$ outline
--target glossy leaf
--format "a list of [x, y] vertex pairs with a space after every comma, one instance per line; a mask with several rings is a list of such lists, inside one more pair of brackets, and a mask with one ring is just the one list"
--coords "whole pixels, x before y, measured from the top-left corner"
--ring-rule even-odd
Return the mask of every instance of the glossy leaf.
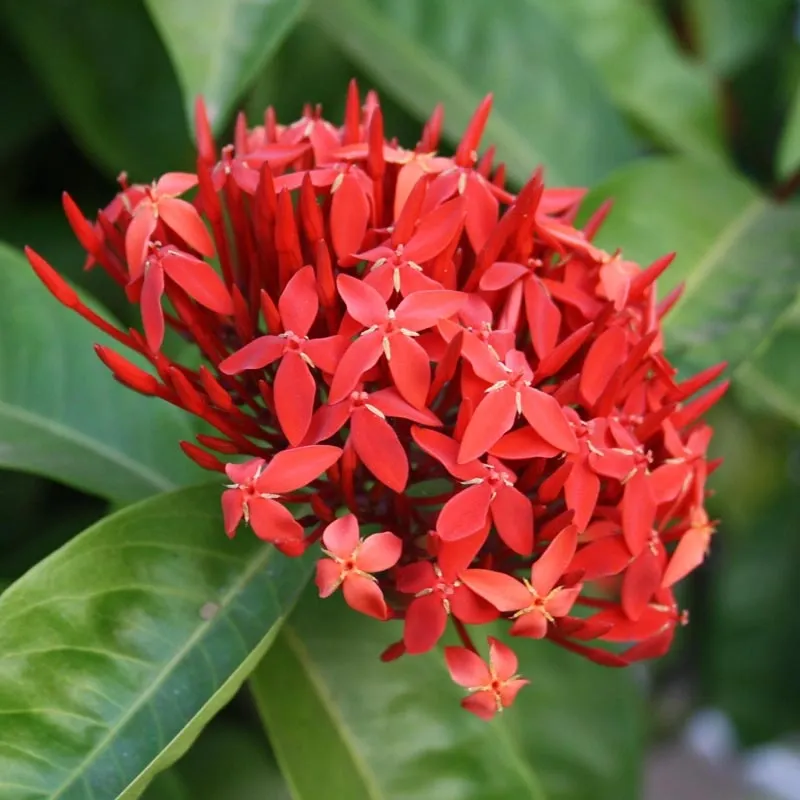
[[92, 350], [95, 342], [109, 344], [108, 340], [70, 310], [62, 307], [43, 287], [22, 255], [0, 244], [0, 383], [0, 466], [36, 473], [112, 500], [131, 501], [201, 479], [204, 473], [183, 455], [177, 442], [192, 435], [187, 416], [158, 400], [142, 397], [117, 383]]
[[614, 101], [662, 145], [707, 159], [719, 160], [723, 158], [720, 120], [711, 73], [699, 63], [683, 53], [654, 6], [637, 0], [557, 0], [530, 0], [561, 24], [586, 60], [597, 68]]
[[441, 650], [383, 665], [377, 655], [401, 634], [399, 624], [379, 624], [353, 614], [336, 597], [321, 601], [307, 593], [250, 681], [282, 771], [296, 800], [346, 797], [350, 800], [408, 800], [423, 796], [445, 800], [506, 799], [565, 800], [580, 797], [621, 800], [638, 797], [637, 765], [642, 741], [637, 694], [625, 673], [605, 670], [541, 642], [519, 642], [520, 670], [533, 681], [521, 691], [513, 708], [487, 724], [463, 711], [458, 704], [465, 693], [449, 679]]
[[494, 92], [495, 103], [483, 142], [496, 144], [501, 160], [507, 163], [512, 179], [524, 182], [538, 165], [544, 164], [551, 183], [594, 182], [636, 154], [636, 144], [591, 67], [586, 63], [560, 28], [530, 0], [509, 0], [502, 4], [487, 4], [480, 0], [442, 0], [434, 6], [424, 0], [338, 0], [315, 0], [312, 6], [314, 17], [346, 52], [412, 112], [427, 116], [439, 101], [445, 106], [445, 133], [458, 137], [485, 93]]
[[776, 167], [778, 175], [785, 180], [800, 168], [800, 82], [798, 84], [781, 137], [778, 149]]
[[106, 0], [82, 0], [79, 14], [72, 0], [49, 0], [33, 12], [25, 3], [2, 3], [0, 17], [17, 40], [31, 68], [41, 81], [65, 124], [90, 158], [94, 159], [113, 177], [126, 168], [134, 180], [149, 181], [157, 173], [191, 164], [188, 134], [182, 112], [180, 93], [165, 52], [142, 4], [135, 2], [110, 2]]
[[216, 128], [224, 126], [237, 99], [269, 60], [305, 9], [305, 0], [171, 0], [146, 0], [146, 4], [171, 56], [182, 87], [188, 116], [191, 122], [196, 96], [203, 95]]
[[734, 367], [749, 357], [761, 343], [767, 340], [781, 314], [792, 304], [800, 276], [800, 208], [771, 204], [743, 179], [720, 168], [695, 164], [678, 158], [654, 158], [628, 166], [591, 193], [587, 203], [587, 211], [609, 196], [615, 198], [614, 209], [596, 240], [607, 249], [622, 247], [626, 255], [645, 265], [672, 250], [679, 254], [660, 282], [661, 296], [684, 280], [686, 285], [683, 298], [665, 320], [666, 337], [671, 353], [685, 367], [695, 369], [726, 359]]
[[687, 12], [691, 28], [691, 38], [705, 61], [719, 74], [730, 75], [745, 64], [760, 49], [768, 44], [770, 36], [781, 27], [792, 24], [793, 0], [693, 0], [688, 0]]
[[0, 597], [0, 800], [26, 800], [42, 797], [64, 800], [113, 797], [128, 800], [139, 796], [153, 776], [181, 756], [215, 712], [228, 702], [269, 645], [279, 625], [310, 574], [310, 561], [287, 559], [245, 532], [231, 543], [222, 531], [218, 486], [206, 486], [160, 496], [106, 518], [33, 569]]

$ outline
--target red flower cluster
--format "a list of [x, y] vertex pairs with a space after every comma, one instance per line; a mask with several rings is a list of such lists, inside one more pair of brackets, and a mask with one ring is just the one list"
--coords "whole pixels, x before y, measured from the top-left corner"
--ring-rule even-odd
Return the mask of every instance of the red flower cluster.
[[[486, 719], [510, 703], [525, 681], [517, 677], [514, 653], [492, 638], [489, 666], [479, 659], [466, 627], [508, 619], [512, 636], [549, 640], [603, 664], [618, 666], [664, 654], [682, 617], [671, 587], [703, 560], [713, 529], [704, 511], [710, 429], [698, 420], [725, 390], [725, 383], [689, 399], [720, 376], [721, 366], [679, 383], [664, 353], [659, 321], [677, 299], [677, 293], [657, 302], [654, 282], [672, 259], [668, 256], [643, 269], [590, 243], [609, 207], [604, 205], [581, 229], [573, 225], [584, 189], [546, 189], [538, 171], [516, 195], [505, 187], [504, 168], [478, 149], [491, 104], [488, 97], [477, 110], [452, 158], [436, 155], [443, 116], [436, 110], [413, 151], [384, 138], [382, 112], [372, 92], [363, 105], [352, 84], [342, 126], [332, 125], [314, 108], [286, 127], [268, 109], [263, 124], [249, 129], [240, 116], [233, 144], [217, 152], [201, 102], [197, 109], [197, 174], [169, 173], [151, 185], [128, 185], [91, 224], [65, 194], [65, 212], [92, 265], [100, 265], [140, 308], [144, 333], [118, 330], [96, 315], [38, 254], [27, 251], [33, 267], [56, 298], [153, 364], [148, 373], [105, 346], [97, 352], [119, 381], [140, 393], [159, 397], [201, 417], [219, 433], [180, 443], [187, 455], [205, 468], [226, 473], [229, 483], [222, 496], [226, 532], [232, 537], [241, 522], [290, 556], [322, 540], [316, 582], [323, 598], [341, 587], [348, 605], [375, 618], [403, 620], [403, 636], [383, 657], [423, 653], [435, 647], [451, 618], [464, 646], [445, 650], [452, 678], [472, 691], [463, 706]], [[194, 370], [161, 352], [166, 324], [198, 347], [205, 364]]]

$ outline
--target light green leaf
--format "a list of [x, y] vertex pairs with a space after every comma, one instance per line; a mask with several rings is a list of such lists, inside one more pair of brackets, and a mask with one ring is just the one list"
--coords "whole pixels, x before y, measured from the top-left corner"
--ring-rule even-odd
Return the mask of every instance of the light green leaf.
[[777, 172], [780, 178], [786, 179], [800, 168], [800, 83], [798, 83], [786, 123], [781, 136], [777, 154]]
[[39, 78], [65, 123], [89, 157], [95, 160], [113, 177], [126, 169], [133, 180], [146, 182], [162, 172], [192, 165], [179, 89], [166, 54], [142, 4], [137, 2], [112, 2], [108, 0], [81, 0], [79, 7], [71, 0], [48, 0], [34, 7], [22, 2], [8, 2], [0, 4], [0, 17], [17, 40], [31, 68]]
[[169, 766], [186, 751], [209, 719], [228, 702], [271, 643], [277, 629], [310, 574], [308, 559], [287, 559], [245, 532], [232, 542], [223, 535], [218, 486], [194, 488], [148, 500], [103, 520], [25, 575], [0, 598], [0, 800], [137, 798], [155, 774]]
[[558, 0], [528, 0], [558, 22], [574, 42], [579, 51], [599, 72], [614, 101], [662, 145], [706, 159], [720, 161], [724, 158], [719, 115], [711, 73], [683, 52], [671, 36], [665, 21], [652, 5], [636, 0]]
[[187, 415], [157, 399], [143, 397], [116, 383], [94, 352], [93, 343], [110, 344], [109, 339], [68, 309], [61, 307], [40, 283], [21, 253], [0, 244], [0, 371], [0, 466], [36, 473], [112, 500], [131, 501], [198, 480], [203, 473], [179, 450], [178, 441], [193, 437]]
[[295, 800], [410, 800], [426, 796], [440, 800], [515, 800], [636, 799], [642, 734], [637, 694], [625, 673], [600, 668], [544, 642], [515, 642], [521, 660], [520, 671], [531, 680], [511, 709], [488, 724], [460, 709], [459, 702], [465, 693], [449, 679], [440, 649], [425, 656], [407, 656], [393, 663], [381, 664], [377, 655], [401, 633], [399, 623], [379, 624], [345, 608], [338, 598], [321, 601], [308, 592], [251, 679], [251, 686], [283, 773]]
[[688, 0], [687, 12], [690, 20], [692, 38], [701, 55], [716, 72], [722, 75], [731, 75], [746, 64], [749, 59], [768, 43], [771, 36], [779, 29], [792, 25], [793, 0]]
[[195, 100], [198, 95], [203, 95], [216, 128], [224, 126], [234, 105], [248, 85], [265, 65], [305, 10], [306, 0], [150, 0], [144, 0], [171, 56], [182, 87], [188, 116], [191, 124]]
[[490, 5], [482, 0], [441, 0], [435, 4], [422, 0], [318, 0], [312, 4], [314, 17], [352, 58], [413, 113], [427, 117], [439, 101], [445, 105], [445, 133], [456, 141], [483, 96], [492, 91], [496, 100], [484, 142], [497, 145], [499, 159], [507, 164], [512, 180], [523, 182], [542, 163], [551, 183], [593, 183], [636, 154], [636, 142], [610, 101], [600, 81], [563, 32], [529, 0], [508, 0]]
[[668, 349], [681, 365], [693, 370], [725, 359], [735, 366], [747, 359], [770, 335], [779, 317], [793, 302], [800, 277], [800, 208], [773, 205], [741, 178], [718, 167], [700, 165], [678, 158], [656, 158], [631, 164], [592, 192], [587, 201], [587, 212], [609, 196], [615, 199], [614, 209], [596, 240], [609, 251], [621, 246], [626, 256], [645, 264], [670, 251], [677, 251], [678, 257], [661, 282], [661, 295], [682, 281], [686, 281], [683, 298], [665, 320]]

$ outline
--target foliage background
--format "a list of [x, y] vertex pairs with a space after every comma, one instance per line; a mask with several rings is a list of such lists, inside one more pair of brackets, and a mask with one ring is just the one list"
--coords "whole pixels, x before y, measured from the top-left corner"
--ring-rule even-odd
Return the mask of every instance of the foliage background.
[[[1, 583], [16, 585], [0, 597], [0, 755], [0, 799], [109, 797], [186, 798], [374, 798], [639, 797], [642, 754], [648, 744], [672, 734], [693, 709], [711, 704], [729, 714], [744, 745], [766, 742], [800, 730], [800, 630], [793, 607], [800, 564], [800, 368], [800, 207], [800, 60], [793, 0], [224, 0], [4, 0], [0, 5], [0, 170], [0, 413]], [[202, 479], [175, 447], [189, 423], [116, 387], [92, 352], [93, 333], [57, 306], [29, 273], [16, 248], [31, 244], [110, 313], [135, 325], [123, 295], [97, 272], [87, 272], [58, 203], [65, 188], [87, 213], [109, 202], [121, 169], [137, 182], [192, 165], [189, 122], [194, 95], [205, 94], [220, 133], [230, 129], [234, 108], [242, 106], [253, 124], [270, 103], [284, 121], [299, 117], [304, 102], [321, 102], [330, 119], [340, 119], [348, 79], [380, 89], [388, 127], [409, 147], [435, 102], [445, 103], [447, 135], [457, 134], [484, 93], [495, 91], [495, 111], [487, 134], [517, 185], [541, 162], [551, 184], [590, 186], [587, 212], [610, 194], [617, 202], [599, 243], [644, 263], [674, 249], [679, 255], [662, 291], [686, 280], [686, 297], [668, 325], [672, 354], [687, 368], [729, 359], [735, 390], [714, 414], [716, 454], [727, 459], [714, 481], [713, 511], [722, 521], [712, 557], [685, 588], [693, 620], [668, 658], [645, 673], [603, 671], [542, 644], [525, 650], [523, 668], [534, 682], [512, 714], [488, 727], [465, 720], [443, 678], [439, 656], [383, 667], [374, 658], [393, 635], [306, 597], [277, 634], [308, 573], [308, 564], [288, 569], [247, 543], [222, 541], [212, 488], [145, 502], [73, 539], [92, 523], [131, 502]], [[237, 691], [268, 649], [248, 688]]]

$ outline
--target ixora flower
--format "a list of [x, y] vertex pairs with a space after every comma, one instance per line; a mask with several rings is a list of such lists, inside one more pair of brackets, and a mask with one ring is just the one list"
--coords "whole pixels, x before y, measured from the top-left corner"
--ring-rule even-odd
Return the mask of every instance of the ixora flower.
[[[543, 638], [604, 665], [621, 666], [665, 653], [685, 615], [674, 600], [674, 586], [705, 559], [714, 528], [705, 511], [706, 480], [717, 465], [705, 457], [712, 433], [701, 417], [725, 392], [721, 365], [680, 381], [665, 354], [661, 323], [679, 294], [658, 300], [654, 283], [672, 259], [667, 255], [644, 269], [591, 243], [610, 206], [604, 204], [581, 228], [574, 225], [585, 189], [546, 187], [540, 170], [515, 194], [490, 150], [478, 154], [492, 99], [482, 102], [451, 158], [438, 152], [443, 113], [437, 108], [412, 151], [385, 139], [379, 99], [371, 92], [363, 103], [352, 83], [342, 125], [323, 120], [319, 109], [306, 107], [299, 122], [281, 126], [271, 110], [251, 129], [240, 115], [233, 144], [218, 151], [201, 101], [197, 105], [198, 156], [195, 173], [169, 173], [148, 184], [129, 184], [90, 222], [65, 193], [64, 211], [87, 256], [87, 268], [102, 268], [140, 309], [144, 332], [119, 330], [92, 311], [45, 260], [28, 248], [29, 263], [56, 298], [152, 365], [148, 372], [107, 346], [97, 353], [119, 382], [196, 414], [217, 432], [179, 445], [200, 466], [220, 473], [224, 531], [232, 537], [242, 524], [290, 557], [320, 546], [316, 583], [322, 598], [340, 590], [353, 610], [398, 626], [399, 641], [383, 654], [383, 660], [430, 651], [451, 624], [463, 645], [444, 649], [452, 680], [469, 691], [462, 705], [484, 719], [510, 705], [527, 680], [517, 676], [517, 658], [507, 645], [490, 636], [488, 663], [479, 656], [469, 630], [480, 625], [504, 626], [517, 641]], [[162, 349], [167, 325], [198, 349], [188, 364]]]

